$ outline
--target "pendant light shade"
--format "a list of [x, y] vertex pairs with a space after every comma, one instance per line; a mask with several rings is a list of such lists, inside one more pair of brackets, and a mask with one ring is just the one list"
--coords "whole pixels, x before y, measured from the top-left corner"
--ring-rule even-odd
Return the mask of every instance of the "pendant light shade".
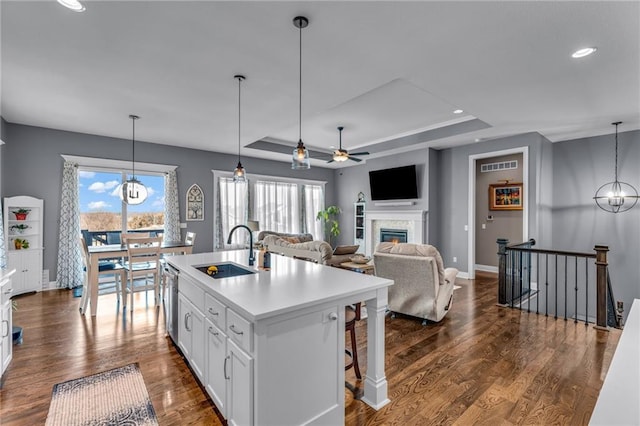
[[618, 126], [623, 122], [613, 122], [616, 128], [615, 139], [615, 156], [614, 181], [606, 183], [599, 188], [593, 198], [598, 206], [605, 211], [612, 213], [616, 213], [625, 212], [635, 206], [638, 201], [638, 192], [632, 185], [618, 180]]
[[302, 140], [301, 133], [302, 121], [301, 123], [302, 107], [302, 29], [307, 27], [309, 23], [308, 19], [302, 16], [298, 16], [293, 19], [294, 26], [299, 29], [299, 110], [299, 140], [297, 145], [293, 152], [291, 168], [295, 170], [311, 169], [309, 153]]
[[146, 199], [148, 195], [148, 192], [146, 188], [135, 176], [135, 121], [141, 117], [134, 115], [129, 115], [129, 117], [132, 121], [132, 177], [129, 179], [121, 186], [120, 197], [122, 201], [129, 205], [137, 205], [143, 203]]
[[246, 182], [246, 172], [241, 163], [240, 153], [241, 145], [241, 82], [246, 78], [242, 75], [235, 75], [234, 78], [238, 80], [238, 162], [233, 175], [233, 181], [239, 183]]

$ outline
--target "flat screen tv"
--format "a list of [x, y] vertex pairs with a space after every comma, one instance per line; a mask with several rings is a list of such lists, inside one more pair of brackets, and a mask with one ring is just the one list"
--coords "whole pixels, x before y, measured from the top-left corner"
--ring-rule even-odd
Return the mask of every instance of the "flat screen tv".
[[419, 198], [418, 196], [416, 172], [416, 165], [411, 165], [395, 168], [379, 170], [369, 172], [369, 176], [371, 195], [372, 201], [415, 199]]

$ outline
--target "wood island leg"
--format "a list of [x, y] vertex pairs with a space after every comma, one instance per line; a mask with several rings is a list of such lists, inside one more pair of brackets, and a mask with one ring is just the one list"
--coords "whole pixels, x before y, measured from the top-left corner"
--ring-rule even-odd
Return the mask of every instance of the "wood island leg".
[[387, 396], [387, 389], [388, 385], [385, 374], [385, 315], [388, 302], [387, 293], [387, 287], [377, 290], [377, 297], [366, 301], [367, 315], [367, 369], [364, 382], [364, 395], [362, 399], [365, 403], [377, 410], [381, 408], [390, 402]]

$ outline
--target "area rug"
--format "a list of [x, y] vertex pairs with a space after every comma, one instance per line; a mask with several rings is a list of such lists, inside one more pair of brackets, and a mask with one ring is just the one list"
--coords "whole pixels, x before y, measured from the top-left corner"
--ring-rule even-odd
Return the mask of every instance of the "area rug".
[[48, 414], [46, 422], [46, 426], [107, 425], [125, 425], [138, 426], [159, 425], [138, 365], [135, 363], [100, 373], [68, 381], [54, 385]]

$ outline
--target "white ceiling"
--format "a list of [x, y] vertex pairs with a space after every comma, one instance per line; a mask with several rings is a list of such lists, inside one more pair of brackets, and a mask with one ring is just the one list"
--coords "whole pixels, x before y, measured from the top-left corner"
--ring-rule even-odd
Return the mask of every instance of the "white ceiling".
[[[298, 67], [299, 31], [291, 22], [296, 15], [308, 16], [311, 25], [303, 30], [303, 81], [302, 138], [311, 150], [328, 152], [338, 144], [337, 126], [344, 125], [343, 146], [350, 150], [371, 150], [371, 158], [423, 147], [443, 148], [527, 132], [539, 132], [553, 142], [614, 132], [610, 122], [622, 120], [621, 132], [640, 128], [640, 2], [539, 2], [337, 2], [89, 1], [83, 14], [69, 11], [53, 1], [1, 1], [1, 114], [8, 122], [131, 139], [130, 113], [140, 115], [135, 134], [138, 140], [229, 153], [237, 153], [238, 88], [233, 76], [240, 73], [248, 77], [242, 85], [242, 155], [286, 161], [298, 138]], [[575, 49], [597, 45], [596, 54], [577, 60], [569, 56]], [[313, 166], [344, 166], [356, 163], [325, 164], [326, 157], [312, 161]], [[458, 116], [452, 113], [456, 107], [466, 111]], [[273, 142], [286, 145], [278, 153]]]

